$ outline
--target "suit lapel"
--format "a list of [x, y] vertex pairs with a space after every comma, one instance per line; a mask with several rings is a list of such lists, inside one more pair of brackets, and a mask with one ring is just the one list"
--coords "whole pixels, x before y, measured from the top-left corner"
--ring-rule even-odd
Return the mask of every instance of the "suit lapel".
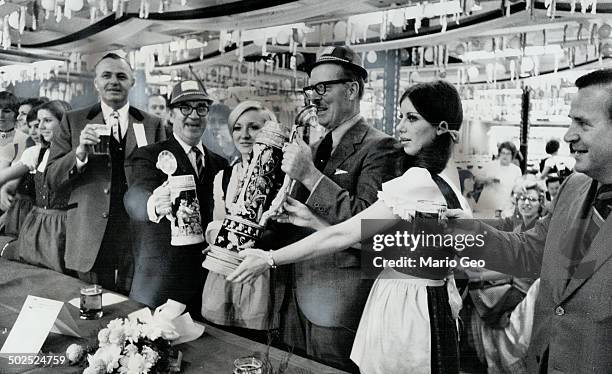
[[367, 126], [363, 124], [363, 120], [359, 120], [356, 124], [351, 127], [343, 136], [330, 158], [324, 170], [324, 174], [331, 177], [335, 174], [336, 169], [346, 161], [349, 157], [355, 153], [356, 146], [362, 142], [367, 132], [368, 128]]
[[[138, 146], [136, 139], [134, 130], [133, 125], [134, 122], [138, 122], [142, 123], [144, 118], [142, 114], [139, 110], [134, 107], [130, 106], [129, 108], [128, 123], [128, 127], [126, 131], [126, 145], [125, 154], [127, 159]], [[146, 138], [149, 140], [149, 137]]]
[[102, 112], [101, 105], [102, 104], [98, 103], [94, 105], [93, 105], [88, 113], [86, 117], [87, 121], [83, 126], [84, 128], [87, 123], [92, 123], [105, 124], [105, 121]]
[[[562, 219], [553, 219], [549, 228], [546, 247], [553, 249], [544, 252], [546, 257], [543, 262], [551, 265], [542, 271], [543, 275], [552, 282], [553, 296], [555, 302], [559, 303], [562, 295], [566, 287], [569, 276], [569, 271], [572, 255], [579, 240], [581, 240], [581, 228], [584, 221], [582, 217], [583, 212], [588, 204], [588, 193], [590, 180], [582, 185], [577, 186], [578, 194], [571, 194], [571, 199], [560, 196], [559, 204], [555, 207], [555, 211], [559, 210], [559, 213], [554, 215], [554, 217], [562, 217]], [[575, 223], [568, 227], [568, 222]]]
[[612, 215], [610, 215], [600, 228], [598, 232], [580, 263], [576, 268], [564, 291], [561, 296], [561, 301], [565, 300], [600, 268], [612, 255], [610, 248], [610, 243], [612, 243]]

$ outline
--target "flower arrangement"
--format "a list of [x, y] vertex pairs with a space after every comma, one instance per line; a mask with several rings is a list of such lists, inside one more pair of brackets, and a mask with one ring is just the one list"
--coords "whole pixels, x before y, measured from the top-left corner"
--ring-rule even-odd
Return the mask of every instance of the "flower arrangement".
[[178, 334], [170, 323], [160, 323], [159, 319], [143, 323], [136, 318], [113, 319], [107, 326], [98, 332], [98, 348], [85, 348], [76, 344], [69, 346], [66, 352], [67, 359], [74, 365], [86, 365], [83, 374], [101, 374], [105, 373], [122, 374], [164, 374], [180, 371], [180, 351], [171, 346], [170, 341], [179, 338]]

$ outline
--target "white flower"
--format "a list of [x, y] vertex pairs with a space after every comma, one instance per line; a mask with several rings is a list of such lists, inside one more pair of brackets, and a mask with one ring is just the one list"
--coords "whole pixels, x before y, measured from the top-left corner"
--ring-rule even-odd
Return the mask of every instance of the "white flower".
[[123, 320], [119, 318], [118, 318], [109, 322], [108, 326], [108, 329], [113, 330], [117, 329], [122, 330], [123, 328]]
[[99, 346], [103, 346], [109, 343], [108, 337], [109, 339], [110, 330], [107, 328], [102, 328], [98, 333]]
[[88, 355], [88, 359], [87, 357], [89, 367], [88, 368], [89, 370], [90, 368], [93, 373], [102, 373], [106, 372], [106, 365], [104, 361], [99, 357], [98, 356], [97, 358], [95, 354], [93, 355]]
[[123, 345], [125, 339], [125, 335], [122, 329], [111, 329], [110, 333], [109, 334], [108, 341], [112, 344], [119, 345]]
[[146, 360], [144, 356], [140, 354], [135, 354], [129, 358], [127, 368], [127, 374], [141, 374], [148, 373], [149, 369]]
[[72, 344], [67, 348], [66, 352], [66, 356], [69, 361], [73, 363], [80, 361], [84, 353], [84, 351], [83, 347], [77, 344]]
[[160, 327], [156, 325], [152, 324], [145, 324], [143, 327], [142, 331], [142, 335], [153, 341], [157, 339], [162, 336], [162, 331]]
[[142, 353], [145, 357], [147, 364], [147, 368], [149, 369], [155, 365], [159, 358], [159, 354], [154, 350], [148, 346], [144, 346], [142, 349]]
[[103, 368], [87, 367], [83, 372], [83, 374], [102, 374], [106, 373], [106, 370]]
[[112, 373], [113, 370], [119, 367], [119, 359], [121, 355], [121, 347], [114, 345], [108, 345], [101, 347], [94, 353], [93, 357], [89, 358], [90, 366], [94, 366], [92, 362], [99, 366], [99, 361], [101, 361], [106, 370], [107, 373]]
[[134, 354], [138, 353], [138, 347], [133, 344], [129, 344], [125, 347], [124, 351], [126, 356], [130, 356]]
[[133, 343], [138, 341], [139, 338], [141, 333], [141, 328], [139, 324], [136, 320], [130, 320], [125, 322], [124, 327], [124, 331], [126, 340]]

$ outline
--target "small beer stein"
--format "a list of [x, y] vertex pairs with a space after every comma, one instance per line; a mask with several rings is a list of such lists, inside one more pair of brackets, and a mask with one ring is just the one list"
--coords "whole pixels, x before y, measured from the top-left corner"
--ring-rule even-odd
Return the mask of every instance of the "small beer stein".
[[80, 319], [91, 320], [98, 319], [103, 316], [102, 305], [102, 287], [98, 285], [91, 285], [80, 288]]

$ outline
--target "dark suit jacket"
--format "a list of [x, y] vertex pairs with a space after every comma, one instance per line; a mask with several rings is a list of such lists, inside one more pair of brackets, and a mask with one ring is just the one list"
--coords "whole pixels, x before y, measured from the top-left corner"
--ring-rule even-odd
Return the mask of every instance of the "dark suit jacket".
[[[363, 210], [375, 202], [382, 183], [398, 175], [397, 165], [404, 155], [397, 146], [397, 140], [371, 127], [362, 119], [347, 131], [334, 151], [323, 172], [324, 176], [307, 199], [306, 204], [311, 210], [332, 224], [342, 222]], [[357, 328], [372, 282], [362, 279], [360, 250], [349, 249], [329, 256], [325, 256], [295, 264], [295, 289], [298, 305], [302, 313], [313, 323], [320, 326]], [[304, 194], [308, 197], [308, 191], [297, 190], [296, 195]], [[313, 154], [315, 154], [319, 143], [314, 143]]]
[[[46, 171], [47, 181], [52, 189], [64, 188], [68, 186], [72, 189], [67, 216], [66, 248], [65, 259], [67, 268], [83, 272], [89, 271], [95, 262], [106, 228], [110, 203], [111, 163], [108, 156], [98, 155], [88, 155], [88, 162], [79, 173], [76, 167], [76, 148], [78, 147], [80, 134], [87, 123], [104, 123], [100, 103], [92, 106], [66, 113], [59, 127], [51, 145], [49, 161]], [[125, 159], [128, 160], [137, 148], [137, 143], [132, 123], [143, 123], [148, 144], [164, 139], [165, 135], [159, 119], [139, 110], [134, 107], [129, 107], [129, 126], [126, 133]]]
[[194, 169], [182, 147], [175, 138], [172, 137], [166, 141], [138, 149], [130, 161], [126, 163], [126, 172], [129, 188], [124, 198], [126, 210], [133, 223], [134, 229], [133, 233], [136, 257], [134, 277], [130, 297], [151, 307], [155, 307], [166, 302], [168, 297], [189, 305], [199, 313], [203, 284], [206, 274], [202, 266], [204, 244], [174, 247], [170, 245], [171, 237], [170, 222], [164, 218], [158, 223], [151, 222], [148, 217], [146, 208], [148, 200], [154, 190], [167, 180], [167, 176], [156, 167], [157, 157], [162, 150], [167, 150], [173, 153], [177, 160], [177, 171], [172, 175], [193, 175], [196, 181], [198, 198], [200, 205], [201, 220], [204, 230], [212, 219], [214, 205], [213, 196], [213, 183], [215, 176], [220, 170], [229, 168], [225, 159], [205, 149], [204, 166], [204, 174], [199, 180]]
[[519, 276], [541, 276], [539, 296], [536, 302], [533, 332], [528, 354], [529, 372], [538, 373], [538, 367], [546, 365], [546, 353], [548, 350], [548, 373], [612, 373], [612, 260], [612, 251], [610, 245], [612, 241], [612, 216], [607, 218], [575, 272], [571, 276], [568, 269], [577, 238], [576, 230], [586, 221], [581, 216], [583, 210], [590, 207], [588, 192], [592, 179], [583, 174], [574, 174], [568, 178], [561, 188], [552, 214], [537, 222], [534, 228], [522, 234], [501, 232], [481, 223], [477, 224], [480, 230], [487, 230], [484, 250], [465, 253], [471, 257], [476, 254], [485, 259], [487, 268]]

